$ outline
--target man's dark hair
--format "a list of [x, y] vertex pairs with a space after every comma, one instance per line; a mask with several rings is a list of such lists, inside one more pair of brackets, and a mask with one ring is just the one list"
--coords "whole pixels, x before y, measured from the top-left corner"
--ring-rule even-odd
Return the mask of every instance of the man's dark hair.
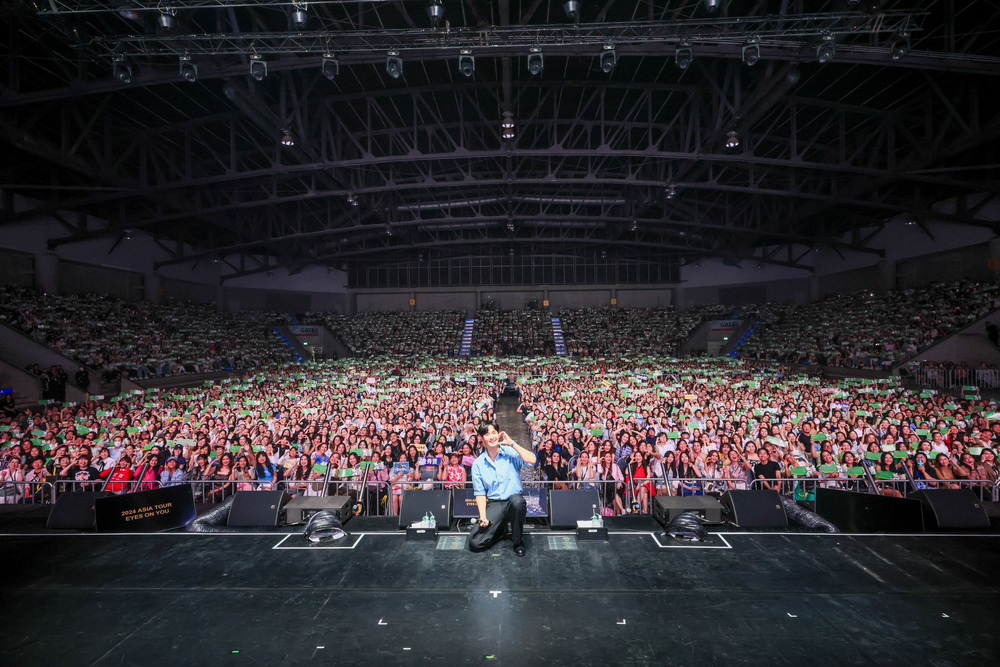
[[488, 431], [490, 426], [499, 431], [499, 429], [496, 423], [492, 421], [484, 421], [477, 426], [477, 433], [481, 436], [485, 436]]

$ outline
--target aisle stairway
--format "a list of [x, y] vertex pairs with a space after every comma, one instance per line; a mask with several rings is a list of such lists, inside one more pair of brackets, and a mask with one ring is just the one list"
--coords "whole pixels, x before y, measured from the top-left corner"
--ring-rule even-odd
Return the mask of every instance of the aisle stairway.
[[554, 316], [551, 318], [556, 354], [564, 357], [567, 353], [563, 331], [560, 318]]
[[752, 322], [743, 331], [739, 338], [732, 344], [732, 346], [725, 355], [731, 358], [737, 358], [741, 348], [752, 336], [757, 326], [761, 325], [761, 322]]
[[291, 350], [293, 359], [300, 363], [304, 363], [303, 355], [304, 351], [299, 341], [295, 340], [289, 329], [284, 326], [272, 328], [275, 335]]
[[467, 319], [462, 334], [459, 355], [466, 357], [470, 356], [475, 319]]

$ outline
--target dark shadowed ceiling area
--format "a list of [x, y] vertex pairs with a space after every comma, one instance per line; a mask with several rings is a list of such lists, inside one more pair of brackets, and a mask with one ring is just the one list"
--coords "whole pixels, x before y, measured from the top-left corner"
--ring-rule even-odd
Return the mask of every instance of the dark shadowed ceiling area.
[[[9, 196], [1, 203], [0, 226], [58, 215], [65, 227], [51, 247], [139, 230], [158, 238], [173, 263], [224, 259], [227, 278], [280, 268], [406, 266], [503, 255], [665, 266], [665, 275], [704, 257], [798, 266], [812, 248], [867, 252], [870, 230], [901, 214], [917, 222], [947, 201], [946, 221], [1000, 227], [981, 213], [1000, 195], [1000, 3], [917, 0], [806, 1], [465, 0], [266, 2], [231, 0], [15, 0], [4, 5], [0, 31], [0, 146], [3, 190], [42, 202], [16, 213]], [[86, 213], [109, 221], [106, 228], [67, 212]]]

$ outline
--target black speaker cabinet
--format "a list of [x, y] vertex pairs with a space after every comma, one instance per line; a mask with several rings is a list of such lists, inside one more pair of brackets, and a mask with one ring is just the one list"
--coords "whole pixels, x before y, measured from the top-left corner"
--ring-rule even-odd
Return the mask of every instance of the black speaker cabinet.
[[97, 499], [113, 496], [112, 492], [96, 491], [69, 491], [58, 495], [47, 520], [46, 527], [52, 529], [65, 529], [88, 530], [94, 529], [96, 520], [95, 505]]
[[941, 529], [965, 529], [990, 528], [990, 521], [980, 498], [969, 489], [928, 489], [915, 492], [908, 497], [921, 501], [924, 511], [925, 527], [935, 527]]
[[435, 518], [438, 530], [448, 530], [451, 520], [451, 508], [452, 492], [448, 490], [408, 490], [403, 492], [399, 520], [399, 529], [406, 529], [411, 523], [421, 521], [429, 511]]
[[285, 506], [287, 524], [294, 524], [305, 523], [315, 514], [320, 511], [329, 511], [334, 513], [342, 523], [346, 523], [353, 515], [352, 509], [353, 499], [349, 496], [305, 496], [291, 499]]
[[718, 499], [711, 496], [658, 496], [653, 499], [652, 511], [654, 518], [665, 526], [682, 512], [689, 511], [693, 512], [700, 517], [707, 523], [722, 524], [722, 506]]
[[787, 528], [788, 522], [779, 494], [775, 491], [769, 490], [731, 490], [724, 493], [721, 499], [722, 504], [729, 510], [729, 520], [739, 528]]
[[918, 533], [923, 531], [923, 521], [920, 501], [909, 498], [900, 498], [862, 492], [822, 488], [816, 489], [816, 512], [825, 519], [837, 526], [841, 531], [849, 533]]
[[227, 526], [234, 527], [279, 526], [282, 509], [289, 501], [289, 495], [284, 491], [237, 491], [234, 497], [227, 520]]
[[550, 524], [552, 528], [577, 528], [577, 521], [587, 521], [592, 519], [595, 513], [595, 506], [599, 514], [601, 506], [598, 490], [550, 490], [549, 496]]

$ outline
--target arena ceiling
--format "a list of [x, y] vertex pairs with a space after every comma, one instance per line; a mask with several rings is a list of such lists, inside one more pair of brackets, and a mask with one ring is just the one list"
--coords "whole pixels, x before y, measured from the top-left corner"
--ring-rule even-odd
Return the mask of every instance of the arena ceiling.
[[[170, 255], [161, 265], [222, 258], [231, 277], [284, 267], [293, 273], [315, 264], [344, 268], [513, 253], [680, 264], [708, 257], [801, 266], [804, 254], [817, 247], [871, 252], [869, 230], [902, 213], [918, 222], [943, 201], [955, 201], [946, 221], [999, 227], [981, 213], [1000, 193], [1000, 104], [1000, 3], [920, 0], [853, 1], [619, 0], [316, 0], [308, 2], [231, 0], [12, 0], [3, 5], [0, 187], [42, 202], [15, 212], [10, 195], [2, 203], [1, 226], [57, 216], [66, 232], [49, 240], [51, 247], [142, 231], [154, 236]], [[110, 221], [98, 226], [78, 212]]]

